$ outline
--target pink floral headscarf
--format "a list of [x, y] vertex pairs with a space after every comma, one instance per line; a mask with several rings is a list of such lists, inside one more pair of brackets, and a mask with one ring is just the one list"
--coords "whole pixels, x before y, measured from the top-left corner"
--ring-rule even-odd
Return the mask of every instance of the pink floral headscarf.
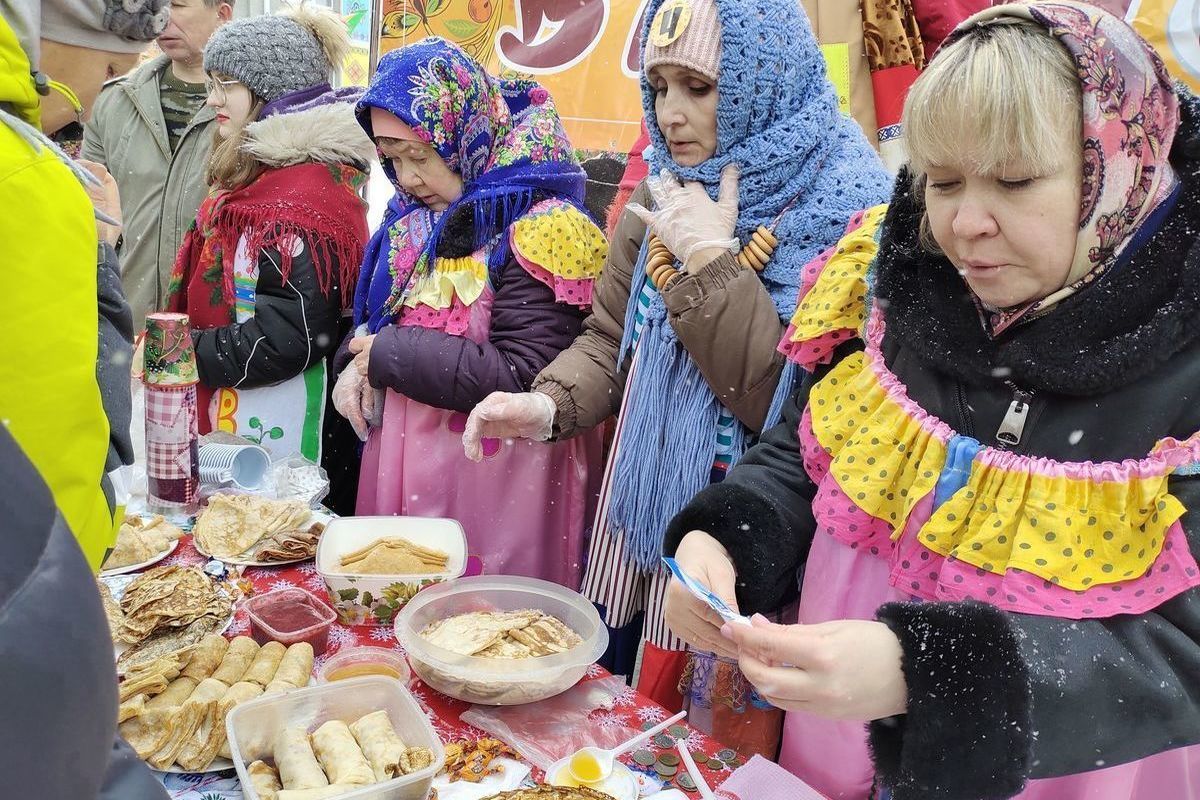
[[1179, 122], [1179, 102], [1165, 67], [1154, 49], [1122, 20], [1095, 6], [1069, 0], [1001, 5], [976, 14], [962, 23], [947, 41], [948, 45], [975, 27], [1006, 18], [1029, 19], [1045, 27], [1069, 52], [1077, 65], [1083, 100], [1083, 180], [1079, 230], [1072, 264], [1064, 287], [1044, 298], [991, 314], [990, 327], [994, 337], [1020, 320], [1048, 310], [1093, 282], [1115, 263], [1143, 221], [1171, 194], [1178, 181], [1167, 160]]

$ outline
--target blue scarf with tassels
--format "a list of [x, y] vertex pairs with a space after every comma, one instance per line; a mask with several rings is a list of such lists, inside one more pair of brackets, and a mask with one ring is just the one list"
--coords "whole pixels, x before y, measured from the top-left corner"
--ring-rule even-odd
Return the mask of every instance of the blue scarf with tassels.
[[[713, 157], [696, 167], [681, 167], [673, 161], [657, 123], [653, 90], [642, 77], [643, 105], [652, 144], [646, 155], [652, 175], [666, 168], [685, 181], [699, 181], [715, 200], [722, 169], [730, 163], [740, 166], [738, 237], [743, 244], [760, 225], [774, 225], [779, 244], [760, 277], [783, 322], [794, 314], [803, 267], [839, 239], [852, 213], [887, 200], [892, 180], [854, 121], [840, 113], [835, 89], [827, 78], [824, 59], [802, 8], [795, 0], [717, 0], [721, 42], [717, 119], [718, 147]], [[636, 346], [637, 367], [630, 387], [614, 473], [609, 517], [614, 528], [624, 533], [627, 554], [643, 570], [657, 569], [668, 522], [709, 482], [717, 445], [718, 422], [726, 412], [671, 328], [663, 299], [656, 291], [641, 325], [637, 326], [637, 305], [647, 279], [644, 268], [648, 247], [643, 243], [633, 278], [620, 357]], [[778, 423], [783, 403], [793, 390], [797, 375], [789, 365], [781, 377], [766, 425]], [[735, 421], [733, 461], [741, 456], [751, 435]], [[658, 9], [665, 0], [651, 0], [645, 13], [643, 42]], [[727, 357], [741, 358], [735, 343]]]
[[[430, 38], [386, 54], [379, 62], [373, 81], [355, 108], [361, 125], [373, 137], [369, 109], [377, 106], [402, 120], [464, 179], [463, 195], [442, 212], [432, 211], [400, 187], [391, 160], [381, 157], [382, 168], [398, 191], [389, 203], [382, 223], [369, 243], [355, 296], [355, 323], [374, 333], [396, 321], [408, 293], [417, 280], [436, 268], [438, 243], [445, 225], [462, 206], [473, 210], [475, 249], [487, 248], [489, 273], [494, 277], [509, 259], [507, 227], [529, 211], [535, 200], [557, 198], [584, 210], [585, 172], [579, 167], [549, 93], [535, 81], [495, 79], [457, 46], [441, 38]], [[421, 256], [408, 268], [398, 266], [393, 255], [400, 244], [420, 250]], [[405, 219], [414, 214], [424, 215], [420, 220]]]

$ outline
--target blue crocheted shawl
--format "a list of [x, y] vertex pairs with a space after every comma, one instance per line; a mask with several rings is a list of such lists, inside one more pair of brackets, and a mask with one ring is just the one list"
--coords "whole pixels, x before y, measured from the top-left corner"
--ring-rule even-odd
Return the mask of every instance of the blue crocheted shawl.
[[[695, 167], [680, 167], [671, 158], [655, 114], [654, 92], [643, 74], [640, 88], [652, 147], [646, 155], [652, 174], [666, 168], [685, 181], [699, 181], [715, 200], [722, 169], [731, 163], [740, 167], [738, 237], [743, 244], [760, 224], [769, 226], [782, 214], [774, 233], [780, 242], [761, 278], [783, 322], [794, 313], [803, 266], [838, 241], [852, 213], [887, 200], [892, 180], [854, 121], [839, 112], [835, 89], [827, 78], [825, 61], [801, 5], [795, 0], [715, 0], [721, 27], [721, 53], [718, 80], [717, 149], [712, 158]], [[664, 301], [656, 292], [636, 343], [638, 365], [628, 392], [626, 416], [615, 465], [610, 514], [613, 526], [624, 534], [627, 554], [648, 571], [658, 564], [664, 532], [671, 518], [710, 481], [722, 407], [668, 322]], [[633, 278], [621, 357], [633, 346], [637, 306], [645, 281], [645, 242]], [[766, 424], [777, 423], [784, 400], [793, 392], [796, 375], [790, 368], [783, 374]], [[751, 436], [736, 422], [734, 461], [741, 454]], [[641, 37], [645, 41], [654, 15], [665, 0], [650, 0]], [[736, 344], [726, 357], [741, 358]]]
[[[384, 172], [396, 188], [381, 225], [368, 244], [355, 297], [355, 325], [367, 324], [371, 334], [396, 321], [408, 289], [424, 274], [436, 268], [436, 251], [444, 226], [458, 208], [473, 208], [476, 248], [490, 244], [489, 269], [493, 275], [508, 260], [506, 229], [529, 210], [535, 199], [561, 199], [583, 210], [586, 175], [576, 160], [551, 97], [545, 88], [531, 80], [494, 78], [454, 43], [434, 36], [384, 55], [371, 83], [356, 107], [359, 122], [373, 139], [369, 109], [379, 107], [406, 122], [464, 181], [463, 194], [442, 213], [433, 212], [400, 186], [390, 159], [380, 157]], [[415, 266], [399, 270], [393, 260], [392, 238], [413, 235], [413, 231], [428, 231], [425, 241], [407, 244], [424, 249]], [[425, 225], [398, 224], [409, 214], [426, 214]]]

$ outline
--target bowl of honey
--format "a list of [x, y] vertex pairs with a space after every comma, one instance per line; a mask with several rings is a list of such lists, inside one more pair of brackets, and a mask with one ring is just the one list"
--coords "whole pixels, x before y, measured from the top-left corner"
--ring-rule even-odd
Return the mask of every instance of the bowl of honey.
[[318, 673], [318, 682], [327, 683], [369, 675], [378, 675], [395, 679], [406, 685], [409, 681], [411, 673], [405, 658], [398, 651], [376, 647], [366, 646], [340, 650], [323, 664]]

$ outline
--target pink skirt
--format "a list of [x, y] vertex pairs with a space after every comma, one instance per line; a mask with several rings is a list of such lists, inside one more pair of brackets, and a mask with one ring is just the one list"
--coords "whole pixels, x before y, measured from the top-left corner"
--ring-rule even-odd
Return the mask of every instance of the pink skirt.
[[[780, 764], [832, 800], [867, 800], [873, 772], [868, 750], [864, 723], [832, 721], [794, 710], [785, 717]], [[807, 561], [798, 622], [812, 624], [839, 619], [873, 619], [877, 607], [889, 601], [911, 599], [889, 586], [886, 560], [864, 555], [827, 534], [818, 531]], [[1016, 798], [1026, 800], [1200, 800], [1200, 745], [1166, 751], [1137, 761], [1059, 778], [1032, 780]]]
[[468, 415], [430, 407], [389, 390], [386, 395], [382, 428], [372, 429], [363, 456], [357, 507], [358, 515], [392, 515], [454, 518], [464, 526], [468, 544], [468, 574], [516, 575], [543, 579], [577, 590], [581, 581], [583, 563], [601, 475], [603, 435], [600, 429], [564, 442], [541, 443], [524, 440], [485, 440], [483, 463], [475, 464], [465, 457], [461, 438]]

